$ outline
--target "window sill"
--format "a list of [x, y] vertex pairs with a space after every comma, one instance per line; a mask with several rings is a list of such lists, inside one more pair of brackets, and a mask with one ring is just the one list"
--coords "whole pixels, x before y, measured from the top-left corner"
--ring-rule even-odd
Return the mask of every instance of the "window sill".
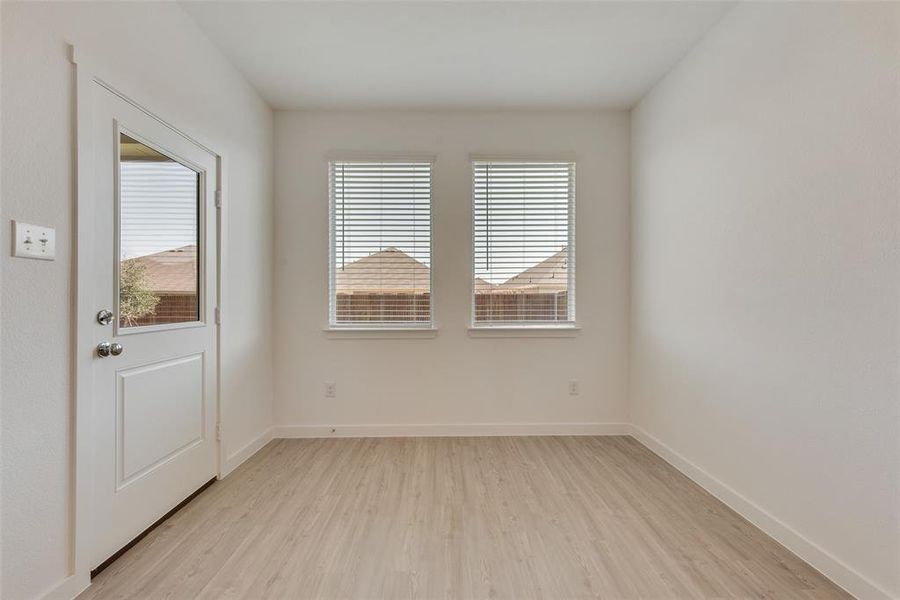
[[421, 339], [436, 338], [438, 331], [437, 327], [327, 327], [322, 330], [324, 335], [329, 339]]
[[468, 330], [469, 336], [475, 338], [570, 338], [577, 337], [581, 331], [581, 327], [577, 325], [566, 325], [560, 326], [549, 325], [545, 326], [470, 326]]

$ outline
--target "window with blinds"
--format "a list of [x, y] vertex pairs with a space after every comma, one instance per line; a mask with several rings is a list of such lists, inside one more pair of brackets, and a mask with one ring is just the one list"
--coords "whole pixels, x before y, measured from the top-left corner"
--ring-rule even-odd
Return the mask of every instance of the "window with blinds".
[[572, 325], [575, 319], [574, 234], [575, 164], [570, 162], [547, 162], [473, 161], [473, 168], [473, 326], [509, 326]]
[[335, 327], [347, 326], [366, 327], [426, 327], [432, 324], [431, 277], [432, 228], [431, 219], [431, 162], [411, 162], [332, 161], [329, 166], [330, 190], [330, 326]]

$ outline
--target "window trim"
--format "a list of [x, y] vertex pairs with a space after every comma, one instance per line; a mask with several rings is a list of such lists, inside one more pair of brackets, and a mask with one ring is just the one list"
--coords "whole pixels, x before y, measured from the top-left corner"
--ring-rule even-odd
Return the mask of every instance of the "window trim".
[[551, 325], [529, 326], [488, 326], [468, 327], [468, 337], [475, 338], [570, 338], [579, 337], [583, 327], [575, 323], [567, 323], [556, 326]]
[[434, 327], [327, 327], [322, 330], [323, 334], [326, 338], [335, 340], [346, 339], [429, 339], [437, 337], [440, 328]]
[[[435, 315], [434, 246], [434, 155], [415, 153], [381, 153], [351, 152], [330, 152], [325, 155], [328, 191], [328, 248], [326, 324], [322, 331], [331, 339], [356, 338], [417, 337], [435, 337], [422, 334], [437, 331]], [[336, 284], [335, 200], [332, 171], [334, 164], [342, 162], [373, 163], [429, 164], [429, 196], [429, 317], [427, 321], [365, 322], [359, 321], [340, 323], [336, 321]]]
[[[115, 259], [113, 323], [112, 321], [113, 336], [123, 336], [164, 331], [205, 327], [210, 323], [206, 313], [207, 285], [205, 273], [206, 265], [206, 244], [207, 209], [204, 199], [207, 193], [207, 169], [162, 146], [122, 124], [120, 120], [114, 120], [115, 148], [113, 157], [115, 162], [114, 185], [114, 226], [113, 230]], [[120, 325], [121, 313], [121, 266], [123, 261], [121, 256], [122, 236], [122, 179], [121, 138], [123, 134], [180, 164], [197, 174], [197, 258], [197, 319], [189, 321], [164, 323], [135, 326], [124, 326]]]
[[[469, 159], [471, 178], [471, 213], [470, 217], [471, 231], [470, 315], [468, 331], [470, 337], [575, 337], [580, 333], [581, 327], [577, 319], [576, 302], [576, 234], [577, 158], [574, 154], [550, 155], [500, 155], [470, 154]], [[476, 299], [476, 255], [475, 248], [476, 232], [475, 217], [476, 211], [475, 180], [475, 164], [486, 162], [514, 164], [518, 163], [549, 163], [553, 164], [566, 163], [570, 165], [570, 192], [568, 202], [567, 287], [569, 320], [561, 322], [557, 321], [500, 321], [488, 323], [480, 323], [475, 319]]]

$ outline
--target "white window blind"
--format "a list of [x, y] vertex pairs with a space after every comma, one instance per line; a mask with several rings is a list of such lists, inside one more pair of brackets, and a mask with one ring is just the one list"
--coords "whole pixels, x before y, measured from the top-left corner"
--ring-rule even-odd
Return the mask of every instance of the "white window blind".
[[573, 324], [575, 319], [574, 234], [575, 164], [570, 162], [539, 162], [473, 161], [473, 248], [474, 272], [472, 313], [474, 326], [521, 326]]
[[431, 162], [415, 162], [332, 161], [330, 165], [330, 326], [335, 327], [347, 326], [368, 327], [428, 327], [432, 324], [431, 277], [432, 228], [431, 223]]

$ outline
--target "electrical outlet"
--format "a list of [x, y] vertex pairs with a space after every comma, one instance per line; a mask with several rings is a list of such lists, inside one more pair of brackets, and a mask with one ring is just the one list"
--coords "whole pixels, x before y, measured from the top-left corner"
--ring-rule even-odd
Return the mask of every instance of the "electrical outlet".
[[55, 260], [55, 228], [13, 221], [14, 237], [14, 247], [13, 256], [43, 260]]
[[336, 384], [332, 382], [325, 383], [325, 398], [336, 398]]
[[568, 384], [568, 393], [572, 396], [576, 396], [580, 394], [580, 389], [579, 382], [575, 380], [571, 380]]

